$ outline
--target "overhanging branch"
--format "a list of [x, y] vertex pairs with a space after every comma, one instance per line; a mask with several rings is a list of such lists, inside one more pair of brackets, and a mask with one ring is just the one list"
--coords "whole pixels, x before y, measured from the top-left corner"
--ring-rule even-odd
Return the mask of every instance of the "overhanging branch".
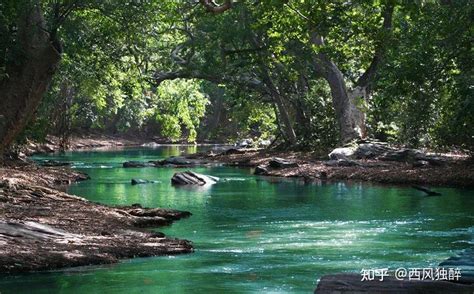
[[222, 13], [231, 8], [232, 8], [233, 4], [232, 0], [225, 0], [225, 2], [221, 5], [216, 4], [214, 1], [210, 0], [199, 0], [199, 1], [206, 9], [209, 12], [217, 14]]
[[214, 75], [205, 73], [195, 70], [191, 70], [187, 71], [183, 70], [184, 71], [162, 72], [155, 72], [152, 78], [154, 83], [158, 85], [166, 80], [185, 79], [198, 79], [205, 80], [210, 82], [219, 84], [220, 83], [224, 84], [239, 85], [247, 88], [254, 89], [262, 92], [266, 92], [263, 83], [258, 79], [254, 77], [245, 75], [239, 76]]
[[[367, 88], [369, 87], [371, 83], [375, 80], [377, 69], [381, 63], [387, 46], [383, 42], [377, 46], [374, 55], [370, 64], [364, 73], [357, 81], [355, 84], [356, 87]], [[385, 6], [383, 13], [382, 11], [383, 19], [382, 30], [385, 32], [390, 32], [392, 28], [392, 19], [394, 8], [393, 4], [390, 3]]]

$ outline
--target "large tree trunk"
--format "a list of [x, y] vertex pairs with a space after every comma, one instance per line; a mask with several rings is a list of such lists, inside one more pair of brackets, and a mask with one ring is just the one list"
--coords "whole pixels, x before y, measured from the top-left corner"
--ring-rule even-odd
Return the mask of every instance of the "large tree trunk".
[[[341, 143], [346, 143], [354, 139], [367, 137], [365, 106], [370, 94], [371, 86], [375, 79], [377, 68], [381, 62], [387, 45], [383, 42], [377, 46], [372, 60], [369, 66], [361, 77], [357, 81], [352, 89], [347, 89], [342, 72], [339, 69], [330, 59], [326, 54], [320, 52], [314, 55], [313, 61], [316, 71], [329, 83], [333, 100], [333, 104], [340, 130], [340, 139]], [[382, 12], [383, 23], [381, 29], [384, 32], [390, 32], [392, 27], [392, 18], [394, 10], [394, 5], [393, 1], [388, 1]], [[319, 47], [324, 46], [324, 38], [315, 31], [311, 31], [310, 42]]]
[[[330, 87], [335, 112], [339, 127], [341, 143], [346, 143], [354, 139], [359, 138], [365, 135], [365, 115], [357, 104], [357, 99], [360, 91], [348, 91], [344, 79], [342, 72], [339, 69], [324, 53], [317, 53], [314, 57], [314, 66], [317, 71], [328, 83]], [[323, 38], [314, 32], [311, 37], [311, 42], [318, 46], [324, 45]]]
[[18, 42], [22, 52], [22, 56], [18, 63], [7, 68], [8, 76], [0, 82], [0, 154], [3, 155], [7, 147], [13, 142], [16, 137], [26, 126], [29, 120], [37, 109], [40, 102], [50, 83], [60, 59], [60, 50], [55, 42], [45, 30], [45, 23], [40, 6], [39, 1], [33, 1], [34, 4], [22, 14], [18, 22]]

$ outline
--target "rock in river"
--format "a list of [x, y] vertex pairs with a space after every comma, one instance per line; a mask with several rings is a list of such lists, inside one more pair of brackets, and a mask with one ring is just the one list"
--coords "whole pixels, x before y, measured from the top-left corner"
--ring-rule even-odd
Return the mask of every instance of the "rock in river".
[[68, 166], [72, 164], [69, 162], [60, 161], [52, 160], [45, 160], [40, 164], [43, 166], [47, 167], [51, 167]]
[[123, 165], [124, 168], [131, 168], [140, 167], [144, 167], [146, 166], [145, 163], [136, 161], [126, 161], [128, 162], [124, 162]]
[[188, 158], [187, 157], [177, 156], [173, 156], [166, 159], [153, 162], [155, 166], [160, 167], [160, 166], [173, 167], [191, 167], [201, 165], [205, 165], [208, 163], [201, 160]]
[[219, 178], [207, 175], [205, 175], [197, 173], [190, 171], [184, 171], [186, 172], [181, 172], [175, 173], [171, 179], [171, 183], [174, 185], [196, 185], [201, 186], [218, 183], [219, 179]]
[[131, 179], [131, 184], [134, 185], [142, 184], [153, 183], [157, 183], [158, 181], [149, 180], [139, 179]]

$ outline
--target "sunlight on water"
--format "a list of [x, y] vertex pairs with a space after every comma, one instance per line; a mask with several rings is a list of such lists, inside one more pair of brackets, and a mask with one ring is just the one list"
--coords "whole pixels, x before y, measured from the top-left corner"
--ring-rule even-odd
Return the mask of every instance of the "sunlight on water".
[[[164, 147], [95, 152], [70, 152], [60, 156], [35, 157], [37, 160], [48, 159], [70, 161], [73, 167], [88, 173], [92, 180], [69, 186], [69, 192], [96, 201], [108, 204], [125, 204], [140, 203], [145, 206], [172, 208], [191, 211], [193, 216], [160, 230], [170, 236], [192, 240], [196, 249], [195, 253], [188, 255], [127, 260], [115, 265], [87, 267], [54, 272], [0, 278], [0, 293], [30, 293], [32, 288], [38, 293], [284, 293], [311, 293], [321, 275], [345, 271], [360, 272], [361, 268], [390, 267], [423, 267], [434, 266], [444, 259], [462, 250], [473, 246], [474, 234], [474, 194], [472, 190], [437, 188], [444, 195], [440, 197], [425, 197], [422, 193], [408, 187], [382, 186], [355, 183], [307, 184], [293, 180], [265, 179], [252, 176], [250, 170], [225, 167], [193, 168], [194, 171], [221, 177], [222, 181], [205, 189], [175, 188], [170, 185], [171, 175], [181, 169], [155, 168], [122, 168], [122, 162], [131, 160], [148, 161], [197, 150], [190, 147]], [[132, 186], [129, 181], [134, 178], [158, 181], [150, 184]]]

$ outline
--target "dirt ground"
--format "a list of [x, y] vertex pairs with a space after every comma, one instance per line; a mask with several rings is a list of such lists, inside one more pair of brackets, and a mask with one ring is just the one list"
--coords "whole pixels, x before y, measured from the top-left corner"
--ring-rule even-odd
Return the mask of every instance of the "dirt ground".
[[189, 212], [155, 208], [155, 209], [142, 208], [139, 204], [127, 207], [109, 207], [91, 202], [84, 199], [58, 191], [55, 187], [59, 184], [67, 184], [75, 181], [88, 179], [86, 175], [62, 168], [47, 168], [30, 165], [25, 165], [20, 167], [0, 168], [0, 273], [13, 273], [55, 269], [66, 267], [96, 264], [114, 263], [123, 258], [127, 258], [188, 253], [194, 251], [191, 241], [170, 238], [161, 233], [143, 229], [147, 227], [156, 227], [168, 225], [181, 218], [191, 216]]
[[304, 152], [284, 152], [260, 150], [250, 150], [235, 154], [214, 154], [197, 155], [210, 160], [224, 163], [228, 165], [253, 167], [262, 166], [267, 166], [269, 161], [277, 157], [298, 163], [298, 167], [280, 168], [268, 168], [267, 176], [290, 177], [300, 178], [306, 181], [335, 181], [344, 180], [365, 181], [389, 184], [442, 186], [463, 187], [474, 187], [474, 163], [465, 156], [456, 156], [446, 155], [445, 165], [437, 166], [429, 166], [417, 167], [411, 163], [403, 162], [372, 160], [357, 160], [357, 166], [329, 166], [327, 160], [322, 160]]

